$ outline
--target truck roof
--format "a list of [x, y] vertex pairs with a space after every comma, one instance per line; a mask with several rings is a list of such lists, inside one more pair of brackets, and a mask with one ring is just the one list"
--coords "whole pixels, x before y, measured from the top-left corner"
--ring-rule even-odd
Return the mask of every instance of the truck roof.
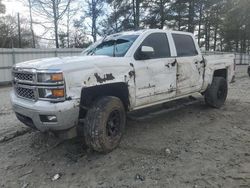
[[168, 29], [169, 30], [157, 29], [143, 29], [141, 30], [135, 30], [122, 32], [109, 35], [110, 36], [115, 37], [125, 35], [140, 35], [145, 32], [154, 32], [161, 31], [165, 31], [173, 33], [176, 33], [189, 35], [193, 35], [193, 34], [189, 32], [177, 31], [170, 30]]

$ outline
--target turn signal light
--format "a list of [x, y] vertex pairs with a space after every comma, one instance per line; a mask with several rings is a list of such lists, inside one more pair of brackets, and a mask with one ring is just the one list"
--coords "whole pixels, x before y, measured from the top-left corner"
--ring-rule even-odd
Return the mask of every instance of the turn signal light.
[[64, 97], [64, 89], [52, 89], [52, 95], [55, 97]]
[[51, 75], [51, 80], [54, 81], [63, 81], [63, 74], [61, 73], [56, 73]]

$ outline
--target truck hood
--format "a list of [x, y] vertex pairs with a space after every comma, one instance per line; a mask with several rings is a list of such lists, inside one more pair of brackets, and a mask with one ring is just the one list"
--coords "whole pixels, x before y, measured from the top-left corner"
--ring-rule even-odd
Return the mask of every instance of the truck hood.
[[123, 82], [128, 83], [134, 80], [134, 78], [132, 78], [131, 71], [133, 71], [133, 67], [131, 64], [131, 59], [126, 57], [119, 57], [97, 56], [76, 56], [74, 57], [50, 58], [34, 60], [16, 64], [15, 68], [28, 69], [46, 70], [53, 71], [62, 71], [66, 82], [68, 95], [74, 98], [79, 98], [79, 93], [81, 93], [81, 88], [111, 83]]
[[107, 62], [113, 62], [113, 60], [110, 60], [114, 57], [102, 56], [76, 56], [72, 57], [61, 57], [49, 58], [39, 59], [23, 62], [21, 63], [17, 63], [15, 67], [20, 68], [25, 68], [29, 69], [29, 68], [41, 70], [61, 70], [67, 72], [76, 69], [82, 69], [86, 68], [87, 69], [100, 64]]

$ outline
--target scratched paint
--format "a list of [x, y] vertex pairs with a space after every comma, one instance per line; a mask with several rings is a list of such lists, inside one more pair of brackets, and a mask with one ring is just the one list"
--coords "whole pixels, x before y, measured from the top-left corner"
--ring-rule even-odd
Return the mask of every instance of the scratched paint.
[[234, 58], [235, 58], [234, 54], [227, 54], [225, 55], [213, 55], [205, 56], [206, 66], [204, 76], [203, 86], [201, 92], [205, 91], [209, 84], [210, 85], [212, 83], [213, 77], [215, 70], [224, 69], [226, 68], [227, 70], [227, 81], [229, 84], [232, 80], [234, 75], [235, 75], [234, 64]]
[[115, 78], [112, 73], [102, 75], [104, 76], [102, 77], [97, 73], [95, 73], [94, 76], [96, 77], [96, 81], [99, 83], [103, 83], [110, 80], [114, 80]]

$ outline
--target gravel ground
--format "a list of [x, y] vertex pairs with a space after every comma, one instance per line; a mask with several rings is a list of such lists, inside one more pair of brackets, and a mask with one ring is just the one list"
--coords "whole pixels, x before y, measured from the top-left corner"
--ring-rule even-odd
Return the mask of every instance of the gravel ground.
[[179, 187], [201, 188], [210, 187], [223, 187], [228, 188], [235, 187], [250, 188], [250, 121], [249, 117], [250, 109], [250, 80], [246, 73], [246, 66], [238, 66], [236, 82], [231, 85], [226, 105], [220, 110], [208, 108], [200, 97], [181, 100], [145, 110], [131, 115], [128, 119], [125, 135], [119, 147], [114, 151], [106, 155], [90, 152], [83, 146], [81, 139], [75, 139], [68, 141], [62, 141], [49, 134], [32, 131], [21, 124], [15, 117], [11, 109], [9, 98], [10, 87], [0, 88], [0, 187], [7, 187], [103, 187], [168, 187], [172, 188]]

